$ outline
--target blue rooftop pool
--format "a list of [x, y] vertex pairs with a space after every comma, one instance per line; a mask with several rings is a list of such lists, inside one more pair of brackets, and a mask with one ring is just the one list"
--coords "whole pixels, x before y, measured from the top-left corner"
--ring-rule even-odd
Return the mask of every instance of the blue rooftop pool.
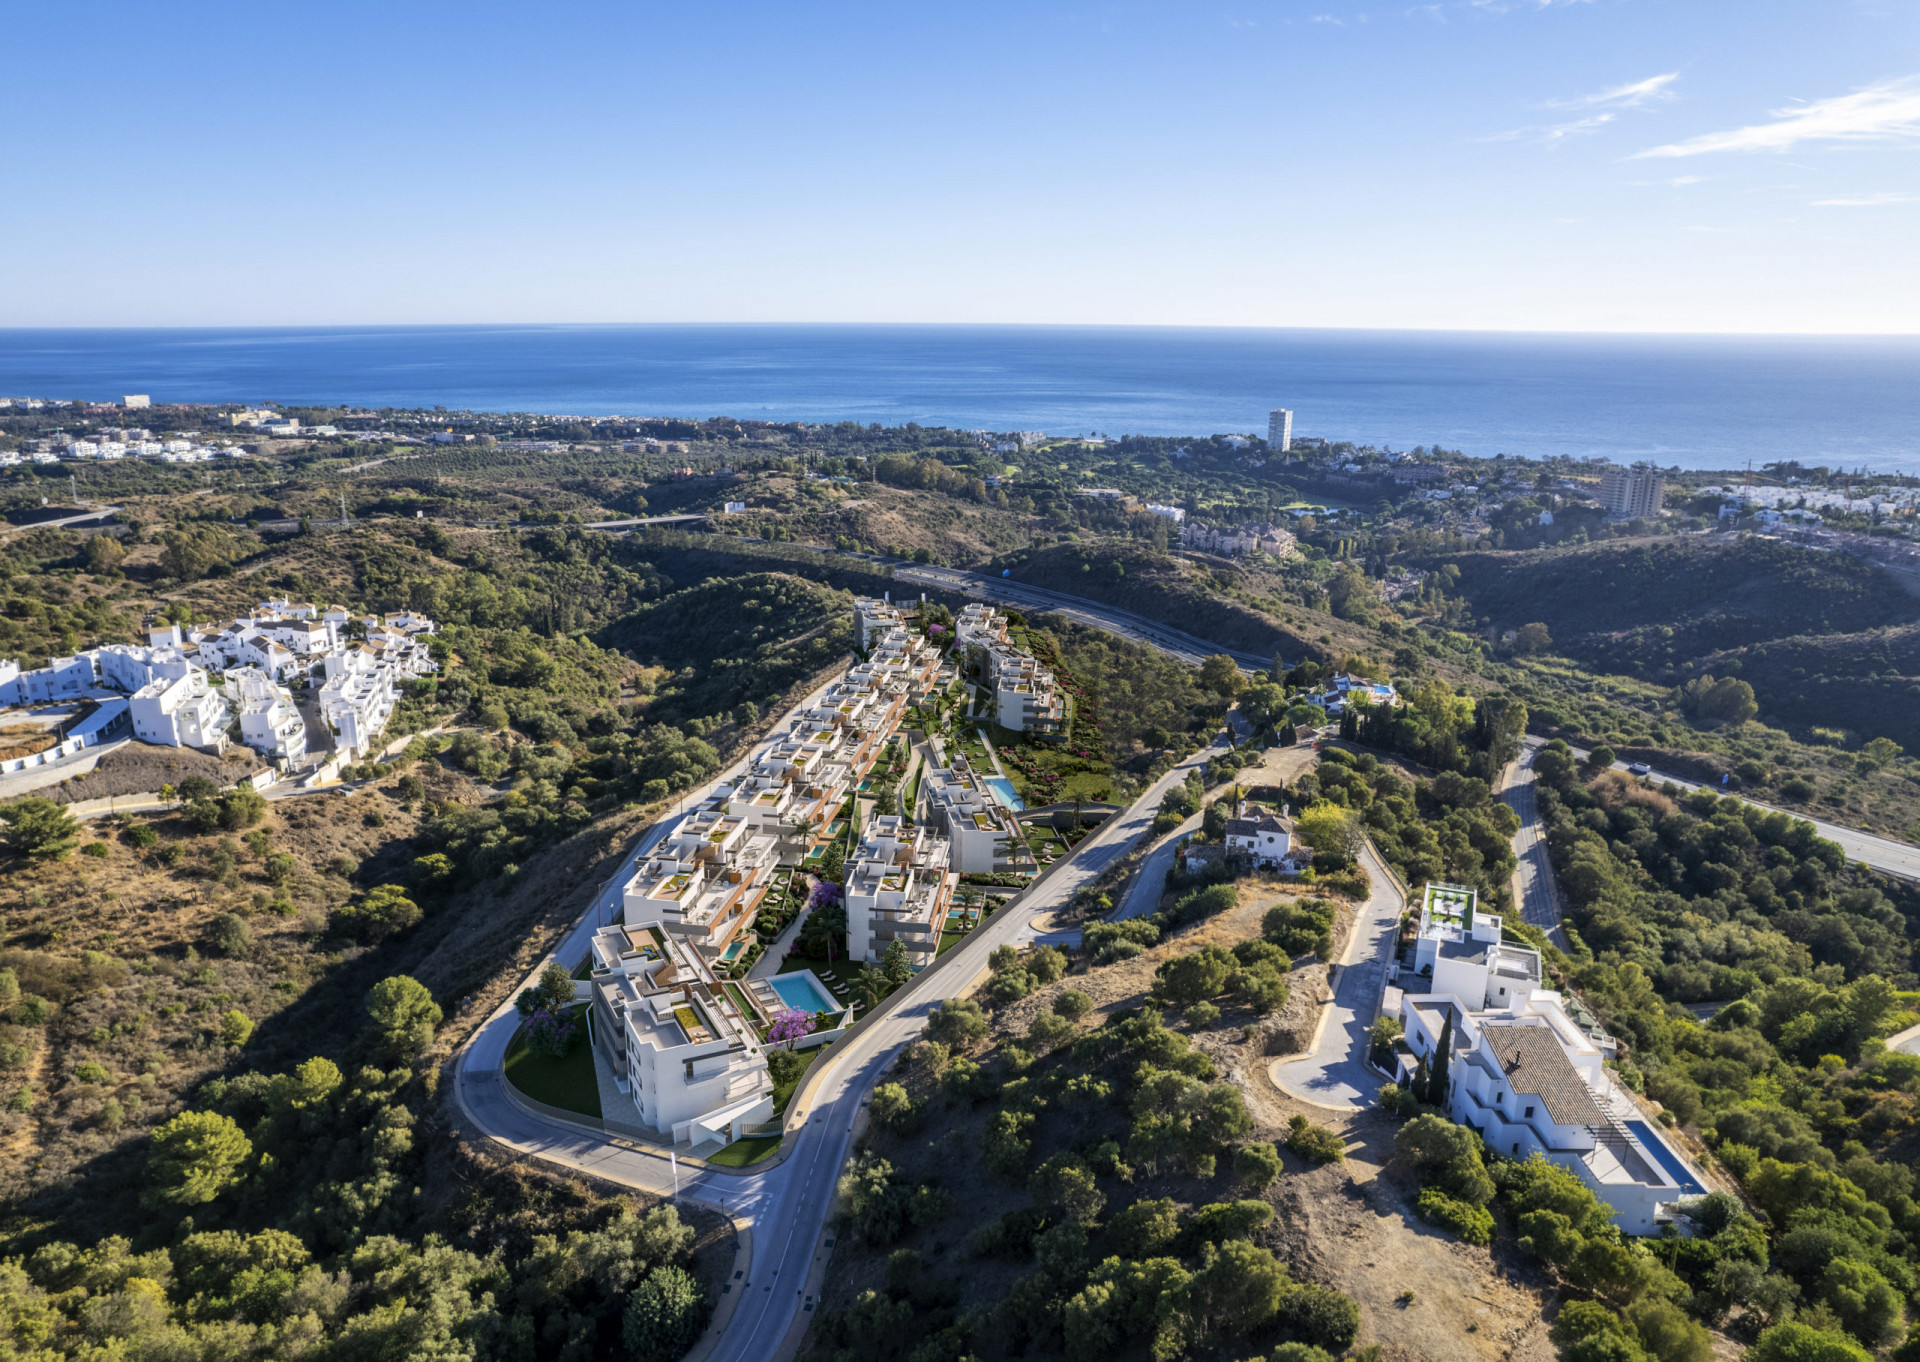
[[1002, 805], [1009, 811], [1019, 811], [1025, 806], [1018, 796], [1011, 781], [1004, 777], [987, 777], [987, 783], [994, 791]]

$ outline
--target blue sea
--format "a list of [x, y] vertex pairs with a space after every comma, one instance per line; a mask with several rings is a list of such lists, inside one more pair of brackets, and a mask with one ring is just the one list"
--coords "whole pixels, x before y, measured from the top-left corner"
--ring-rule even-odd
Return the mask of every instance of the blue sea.
[[1269, 408], [1292, 407], [1295, 433], [1400, 448], [1436, 444], [1478, 455], [1607, 457], [1726, 470], [1788, 458], [1850, 469], [1920, 472], [1920, 338], [1760, 338], [1115, 327], [655, 325], [615, 326], [504, 326], [162, 330], [0, 330], [0, 396], [106, 399], [146, 392], [157, 402], [267, 401], [582, 414], [908, 423], [1074, 435], [1265, 433]]

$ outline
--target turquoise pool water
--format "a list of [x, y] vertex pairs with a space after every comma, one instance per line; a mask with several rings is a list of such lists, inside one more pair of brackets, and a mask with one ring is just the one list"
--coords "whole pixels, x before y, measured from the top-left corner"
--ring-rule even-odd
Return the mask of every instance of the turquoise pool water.
[[997, 777], [988, 777], [987, 782], [995, 792], [1003, 806], [1010, 811], [1020, 811], [1024, 806], [1009, 778]]
[[720, 957], [723, 962], [731, 962], [737, 959], [746, 950], [748, 943], [744, 940], [735, 940], [725, 949]]
[[811, 1012], [839, 1012], [841, 1007], [808, 970], [771, 977], [768, 984], [788, 1007]]
[[1706, 1189], [1697, 1182], [1685, 1164], [1671, 1150], [1662, 1138], [1655, 1133], [1647, 1123], [1639, 1121], [1627, 1121], [1627, 1126], [1651, 1155], [1660, 1162], [1678, 1185], [1683, 1194], [1690, 1196], [1704, 1195]]

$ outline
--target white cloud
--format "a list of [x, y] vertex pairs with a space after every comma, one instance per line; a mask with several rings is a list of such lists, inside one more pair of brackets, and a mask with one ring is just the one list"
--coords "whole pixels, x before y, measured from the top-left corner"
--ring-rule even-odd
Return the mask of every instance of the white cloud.
[[1643, 80], [1619, 86], [1591, 95], [1568, 101], [1558, 101], [1548, 106], [1562, 108], [1585, 107], [1639, 108], [1654, 103], [1675, 99], [1671, 86], [1679, 79], [1678, 71], [1653, 76]]
[[1702, 182], [1705, 177], [1693, 175], [1684, 175], [1669, 178], [1666, 183], [1675, 187], [1680, 187]]
[[1852, 197], [1839, 197], [1812, 201], [1811, 206], [1836, 207], [1875, 207], [1920, 202], [1920, 195], [1893, 193], [1875, 193]]
[[1702, 136], [1636, 153], [1637, 158], [1677, 158], [1724, 151], [1784, 151], [1808, 142], [1848, 143], [1920, 140], [1920, 78], [1913, 77], [1874, 85], [1857, 92], [1771, 111], [1774, 121]]

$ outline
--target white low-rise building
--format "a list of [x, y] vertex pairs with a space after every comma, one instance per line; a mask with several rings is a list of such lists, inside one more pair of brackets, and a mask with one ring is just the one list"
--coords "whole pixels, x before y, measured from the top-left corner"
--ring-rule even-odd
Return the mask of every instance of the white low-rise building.
[[1260, 867], [1287, 872], [1303, 869], [1312, 861], [1313, 851], [1295, 838], [1292, 822], [1264, 806], [1242, 800], [1234, 817], [1228, 821], [1224, 841], [1229, 855], [1243, 857]]
[[1480, 910], [1476, 890], [1456, 885], [1429, 883], [1424, 887], [1412, 969], [1421, 978], [1420, 991], [1462, 998], [1470, 1008], [1500, 1007], [1531, 994], [1543, 981], [1541, 954], [1530, 947], [1504, 942], [1502, 916]]
[[957, 876], [950, 869], [950, 843], [922, 826], [909, 825], [895, 814], [873, 818], [853, 857], [849, 857], [845, 880], [845, 905], [848, 923], [848, 953], [853, 960], [878, 964], [893, 941], [903, 942], [916, 969], [932, 964], [937, 955], [939, 939]]
[[773, 1116], [774, 1102], [764, 1049], [754, 1028], [696, 949], [673, 934], [654, 928], [617, 925], [601, 929], [592, 940], [591, 1017], [596, 1049], [609, 1061], [619, 1086], [631, 1098], [643, 1123], [659, 1134], [694, 1147], [724, 1146]]
[[182, 676], [158, 679], [133, 694], [129, 700], [134, 736], [148, 743], [220, 751], [228, 744], [227, 729], [232, 720], [232, 711], [220, 688], [213, 686], [207, 673], [194, 667]]
[[366, 756], [384, 731], [397, 699], [394, 674], [390, 669], [378, 665], [370, 655], [357, 651], [329, 654], [325, 660], [326, 678], [319, 690], [318, 705], [334, 737], [336, 748], [351, 758]]
[[240, 668], [226, 673], [226, 685], [237, 707], [243, 744], [268, 758], [293, 767], [305, 759], [308, 737], [305, 723], [289, 692], [258, 668]]

